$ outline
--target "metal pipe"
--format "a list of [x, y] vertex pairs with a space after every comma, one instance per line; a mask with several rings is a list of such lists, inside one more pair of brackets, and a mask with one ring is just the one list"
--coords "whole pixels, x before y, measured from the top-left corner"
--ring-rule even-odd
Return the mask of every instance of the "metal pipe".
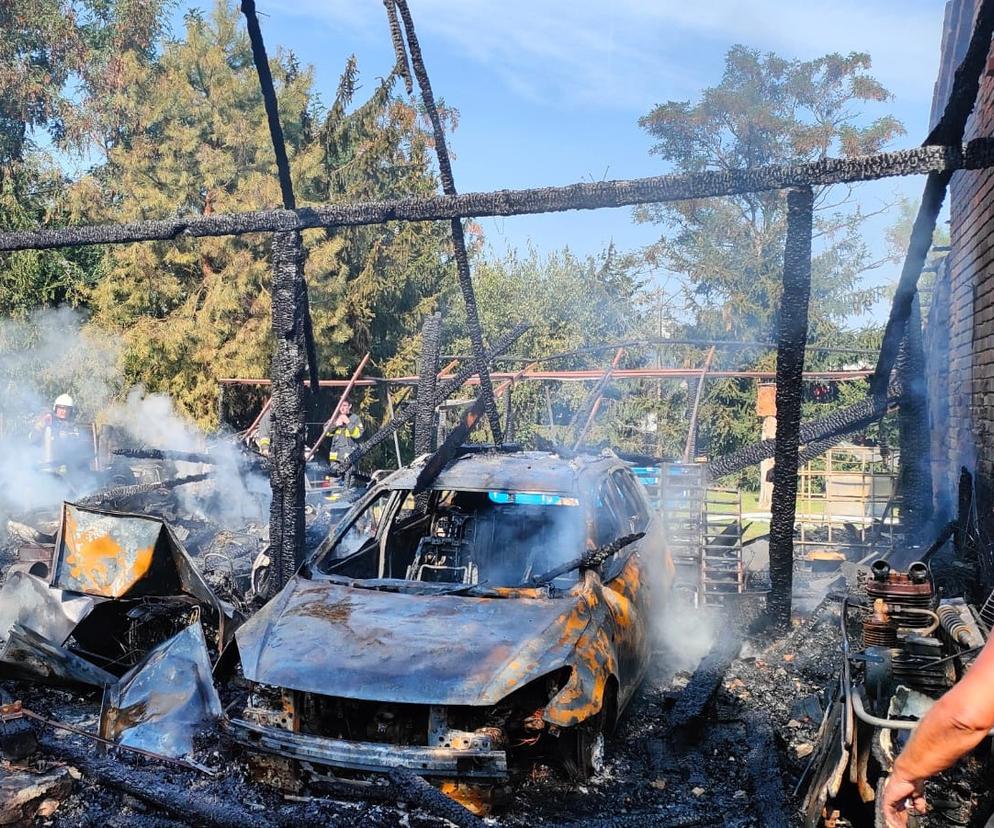
[[918, 726], [918, 721], [897, 720], [878, 717], [869, 713], [865, 710], [859, 689], [855, 688], [850, 688], [850, 696], [854, 712], [857, 718], [866, 723], [876, 727], [901, 730], [913, 730]]
[[[672, 379], [699, 378], [702, 372], [699, 368], [660, 368], [618, 369], [611, 372], [611, 380]], [[605, 371], [596, 369], [555, 371], [530, 371], [528, 377], [533, 380], [553, 382], [588, 382], [602, 380]], [[867, 370], [845, 371], [808, 371], [803, 373], [802, 380], [829, 380], [844, 381], [864, 379], [873, 372]], [[775, 371], [761, 371], [711, 370], [707, 376], [714, 378], [733, 378], [766, 380], [775, 378]], [[394, 385], [416, 385], [419, 380], [418, 374], [391, 378], [370, 378], [357, 380], [354, 385], [359, 386]], [[271, 379], [235, 377], [218, 379], [218, 384], [226, 385], [270, 386]], [[320, 380], [319, 387], [344, 387], [348, 385], [348, 380]], [[490, 372], [493, 379], [504, 380], [516, 378], [516, 372]], [[445, 373], [438, 376], [438, 382], [450, 381], [456, 374]], [[478, 385], [479, 379], [474, 375], [465, 381], [464, 385]]]
[[911, 632], [916, 635], [921, 636], [927, 636], [936, 631], [941, 623], [939, 616], [933, 611], [921, 608], [889, 605], [893, 609], [903, 614], [905, 613], [930, 616], [934, 621], [930, 626], [923, 628], [918, 628], [900, 627], [901, 630]]

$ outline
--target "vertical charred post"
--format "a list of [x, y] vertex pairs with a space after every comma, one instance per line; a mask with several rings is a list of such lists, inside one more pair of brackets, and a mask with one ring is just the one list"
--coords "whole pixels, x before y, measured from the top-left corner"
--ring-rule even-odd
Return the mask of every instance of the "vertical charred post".
[[[459, 283], [466, 309], [467, 325], [480, 381], [480, 392], [495, 444], [503, 443], [500, 421], [486, 358], [478, 312], [472, 281], [462, 222], [459, 217], [451, 219], [451, 229]], [[412, 69], [421, 91], [423, 103], [432, 125], [436, 152], [443, 191], [446, 195], [455, 196], [456, 192], [445, 135], [416, 33], [412, 16], [406, 0], [393, 0], [402, 20]]]
[[304, 253], [300, 232], [292, 231], [274, 234], [272, 249], [272, 320], [274, 347], [271, 368], [272, 412], [270, 545], [272, 564], [271, 588], [277, 592], [289, 581], [301, 559], [303, 551], [304, 521], [305, 378], [306, 365], [304, 284]]
[[932, 489], [929, 416], [925, 376], [925, 356], [922, 338], [920, 302], [917, 295], [912, 302], [903, 342], [897, 358], [897, 373], [903, 392], [899, 412], [900, 469], [899, 488], [902, 494], [902, 513], [905, 530], [910, 538], [918, 537], [931, 516]]
[[[297, 208], [284, 136], [279, 116], [275, 88], [259, 23], [254, 0], [242, 0], [241, 9], [245, 17], [254, 63], [257, 71], [275, 157], [284, 209], [291, 210]], [[310, 382], [316, 396], [319, 390], [316, 346], [314, 339], [306, 281], [299, 299], [303, 307], [303, 321], [304, 339], [308, 362]]]
[[799, 438], [802, 395], [802, 378], [808, 322], [808, 307], [810, 294], [813, 194], [810, 188], [789, 190], [787, 197], [788, 226], [784, 257], [783, 291], [780, 305], [776, 373], [776, 447], [770, 533], [770, 567], [771, 587], [767, 607], [768, 619], [784, 630], [789, 626], [791, 607], [793, 564], [793, 537], [796, 506]]
[[414, 442], [415, 456], [420, 456], [434, 451], [434, 430], [435, 423], [437, 374], [439, 367], [439, 359], [441, 332], [441, 314], [435, 313], [427, 318], [422, 329], [422, 347], [420, 359], [418, 392], [417, 392]]

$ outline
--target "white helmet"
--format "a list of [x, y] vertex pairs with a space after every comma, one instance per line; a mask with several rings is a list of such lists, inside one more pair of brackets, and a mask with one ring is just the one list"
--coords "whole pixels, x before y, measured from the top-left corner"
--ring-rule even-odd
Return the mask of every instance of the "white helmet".
[[53, 405], [53, 408], [57, 407], [74, 408], [74, 403], [73, 399], [69, 394], [63, 393], [56, 398]]

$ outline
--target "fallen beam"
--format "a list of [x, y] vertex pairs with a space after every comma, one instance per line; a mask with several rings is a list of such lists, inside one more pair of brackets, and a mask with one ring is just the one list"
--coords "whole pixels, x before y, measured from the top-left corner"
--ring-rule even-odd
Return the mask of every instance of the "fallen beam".
[[[368, 453], [382, 443], [415, 418], [419, 407], [415, 403], [407, 406], [389, 422], [354, 450], [340, 465], [340, 473], [353, 467]], [[440, 404], [471, 378], [476, 369], [475, 362], [464, 367], [437, 389], [435, 396], [435, 405]], [[492, 361], [494, 357], [503, 353], [528, 329], [527, 325], [519, 324], [496, 341], [487, 354], [487, 358]]]
[[804, 186], [821, 186], [911, 175], [935, 174], [994, 166], [994, 138], [980, 138], [963, 145], [933, 145], [880, 154], [847, 158], [829, 158], [808, 164], [765, 167], [574, 184], [565, 186], [367, 202], [197, 216], [123, 223], [14, 231], [0, 234], [0, 251], [8, 251], [193, 238], [380, 224], [392, 221], [438, 221], [472, 217], [505, 216], [674, 202]]
[[42, 746], [49, 754], [76, 767], [90, 781], [138, 799], [159, 811], [176, 817], [185, 823], [220, 828], [266, 828], [273, 825], [291, 825], [293, 820], [277, 819], [275, 815], [259, 816], [226, 800], [222, 794], [209, 797], [199, 793], [189, 784], [178, 784], [164, 781], [161, 772], [123, 764], [97, 756], [73, 745], [66, 740], [48, 737], [41, 740]]
[[751, 746], [746, 757], [746, 767], [752, 791], [752, 807], [759, 816], [758, 824], [763, 828], [789, 828], [792, 824], [791, 815], [783, 786], [774, 733], [767, 714], [752, 710], [746, 717], [746, 724]]
[[719, 688], [726, 672], [739, 653], [742, 643], [741, 633], [735, 624], [725, 624], [710, 651], [706, 654], [677, 698], [676, 702], [668, 715], [665, 727], [667, 734], [688, 735], [704, 714], [710, 702]]
[[173, 489], [180, 486], [203, 481], [211, 477], [213, 473], [200, 473], [170, 480], [120, 486], [107, 489], [77, 501], [76, 505], [84, 507], [95, 507], [110, 501], [120, 501], [157, 491]]
[[398, 792], [399, 798], [442, 817], [460, 828], [483, 828], [485, 823], [456, 801], [448, 797], [421, 777], [411, 772], [395, 771], [388, 776]]

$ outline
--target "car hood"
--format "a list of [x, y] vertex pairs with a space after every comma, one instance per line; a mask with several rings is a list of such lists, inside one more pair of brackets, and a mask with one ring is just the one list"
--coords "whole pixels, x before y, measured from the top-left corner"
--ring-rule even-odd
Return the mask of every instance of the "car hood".
[[265, 607], [237, 631], [236, 638], [244, 676], [252, 682], [329, 696], [402, 703], [462, 705], [492, 705], [525, 683], [569, 664], [575, 643], [589, 623], [591, 602], [586, 592], [555, 599], [409, 595], [308, 580], [297, 576]]

